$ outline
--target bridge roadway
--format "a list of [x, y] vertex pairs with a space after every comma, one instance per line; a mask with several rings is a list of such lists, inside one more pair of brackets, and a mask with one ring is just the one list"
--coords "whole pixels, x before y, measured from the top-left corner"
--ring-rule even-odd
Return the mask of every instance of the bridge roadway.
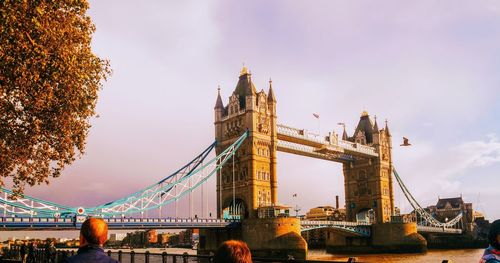
[[[117, 230], [128, 229], [181, 229], [198, 228], [202, 229], [213, 228], [229, 228], [238, 226], [241, 223], [237, 220], [217, 219], [202, 219], [192, 218], [188, 219], [184, 218], [103, 218], [107, 223], [109, 229]], [[77, 222], [72, 218], [59, 218], [37, 217], [0, 217], [0, 231], [25, 230], [74, 230], [79, 228], [82, 222]]]
[[369, 158], [376, 157], [379, 156], [374, 147], [372, 147], [339, 139], [336, 135], [330, 134], [324, 137], [309, 132], [303, 129], [299, 129], [281, 124], [277, 124], [278, 150], [284, 152], [321, 159], [340, 162], [347, 162], [352, 161], [357, 157]]
[[[240, 220], [220, 219], [188, 218], [104, 218], [108, 225], [109, 229], [115, 230], [136, 229], [188, 229], [196, 228], [200, 229], [231, 228], [239, 226]], [[31, 230], [74, 230], [79, 228], [82, 222], [76, 222], [74, 218], [25, 217], [0, 217], [0, 231]], [[334, 228], [344, 233], [359, 236], [369, 237], [371, 234], [371, 224], [362, 222], [330, 221], [301, 220], [301, 231], [306, 231], [324, 228]], [[418, 232], [427, 233], [461, 234], [463, 230], [459, 229], [434, 227], [417, 225]]]

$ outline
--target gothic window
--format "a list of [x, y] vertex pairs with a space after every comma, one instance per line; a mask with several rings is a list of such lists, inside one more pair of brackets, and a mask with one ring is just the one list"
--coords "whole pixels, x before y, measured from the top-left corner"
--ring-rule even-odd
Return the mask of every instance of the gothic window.
[[369, 194], [368, 187], [367, 183], [365, 182], [360, 182], [362, 183], [358, 183], [359, 195], [364, 195]]
[[361, 170], [359, 171], [358, 172], [358, 180], [363, 180], [367, 179], [366, 172], [365, 170]]

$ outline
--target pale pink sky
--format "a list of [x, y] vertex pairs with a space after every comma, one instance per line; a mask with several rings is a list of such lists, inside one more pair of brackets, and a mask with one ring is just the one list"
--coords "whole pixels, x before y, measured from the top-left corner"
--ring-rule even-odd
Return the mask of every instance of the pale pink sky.
[[[97, 27], [93, 42], [94, 52], [110, 60], [114, 73], [101, 92], [97, 109], [101, 118], [93, 120], [85, 155], [49, 185], [29, 189], [27, 193], [39, 198], [75, 206], [92, 206], [114, 200], [163, 178], [191, 159], [213, 141], [213, 111], [217, 85], [221, 85], [224, 103], [234, 88], [243, 62], [251, 69], [257, 90], [267, 89], [267, 80], [272, 76], [280, 123], [317, 131], [317, 123], [311, 113], [320, 112], [322, 133], [334, 129], [339, 132], [338, 122], [345, 122], [351, 134], [364, 108], [381, 120], [388, 118], [396, 146], [402, 136], [410, 137], [413, 147], [393, 147], [394, 164], [417, 199], [425, 206], [435, 204], [438, 197], [462, 196], [491, 219], [500, 218], [498, 181], [500, 165], [500, 102], [500, 1], [292, 1], [110, 1], [91, 1], [90, 14]], [[340, 195], [343, 203], [343, 178], [340, 164], [280, 153], [278, 157], [279, 202], [291, 205], [298, 204], [305, 211], [314, 206], [333, 204], [335, 195]], [[407, 212], [411, 208], [398, 191], [396, 205]], [[209, 181], [211, 212], [215, 203], [214, 182]], [[298, 201], [292, 198], [293, 193], [298, 193]]]

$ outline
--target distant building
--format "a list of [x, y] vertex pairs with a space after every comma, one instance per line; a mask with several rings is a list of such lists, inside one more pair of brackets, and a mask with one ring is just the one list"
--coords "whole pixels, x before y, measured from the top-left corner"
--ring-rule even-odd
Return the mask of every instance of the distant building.
[[346, 214], [345, 209], [341, 208], [340, 209], [332, 207], [333, 206], [321, 206], [310, 209], [306, 214], [306, 215], [305, 219], [310, 220], [336, 221], [345, 221], [346, 219]]
[[157, 231], [155, 230], [148, 230], [147, 232], [146, 230], [147, 240], [148, 245], [151, 244], [156, 244], [158, 241]]
[[109, 241], [114, 242], [118, 241], [122, 241], [127, 235], [126, 233], [114, 233], [110, 234], [110, 236]]
[[199, 239], [199, 229], [186, 229], [185, 231], [181, 231], [179, 234], [179, 243], [178, 245], [182, 247], [192, 247], [196, 245]]
[[123, 239], [122, 243], [128, 245], [132, 247], [148, 247], [154, 245], [158, 242], [156, 230], [148, 230], [146, 231], [137, 231], [132, 233], [128, 233], [126, 237]]
[[171, 235], [170, 233], [161, 233], [157, 235], [157, 237], [159, 245], [164, 246], [168, 244], [169, 244], [169, 242]]

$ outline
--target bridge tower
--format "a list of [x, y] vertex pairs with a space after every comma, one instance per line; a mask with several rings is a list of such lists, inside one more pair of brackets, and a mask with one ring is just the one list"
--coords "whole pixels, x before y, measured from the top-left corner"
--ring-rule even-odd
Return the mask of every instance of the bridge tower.
[[266, 206], [277, 203], [276, 152], [277, 146], [276, 115], [276, 99], [272, 87], [273, 82], [269, 81], [269, 90], [267, 94], [262, 90], [258, 93], [251, 79], [251, 73], [244, 66], [240, 73], [239, 80], [234, 91], [229, 98], [228, 104], [224, 106], [219, 90], [215, 107], [215, 135], [217, 142], [216, 153], [220, 154], [244, 132], [249, 130], [249, 136], [237, 152], [234, 161], [234, 171], [233, 167], [233, 159], [229, 160], [217, 176], [217, 204], [218, 216], [236, 215], [241, 218], [257, 218], [257, 207]]
[[392, 158], [391, 154], [392, 144], [392, 138], [387, 123], [383, 129], [379, 129], [376, 118], [373, 124], [368, 113], [364, 111], [361, 116], [358, 124], [352, 137], [349, 137], [344, 129], [343, 139], [362, 145], [368, 145], [374, 147], [379, 154], [378, 157], [357, 160], [343, 164], [347, 217], [349, 221], [362, 220], [372, 218], [372, 220], [378, 223], [390, 222], [391, 216], [394, 212], [394, 198], [392, 176]]

